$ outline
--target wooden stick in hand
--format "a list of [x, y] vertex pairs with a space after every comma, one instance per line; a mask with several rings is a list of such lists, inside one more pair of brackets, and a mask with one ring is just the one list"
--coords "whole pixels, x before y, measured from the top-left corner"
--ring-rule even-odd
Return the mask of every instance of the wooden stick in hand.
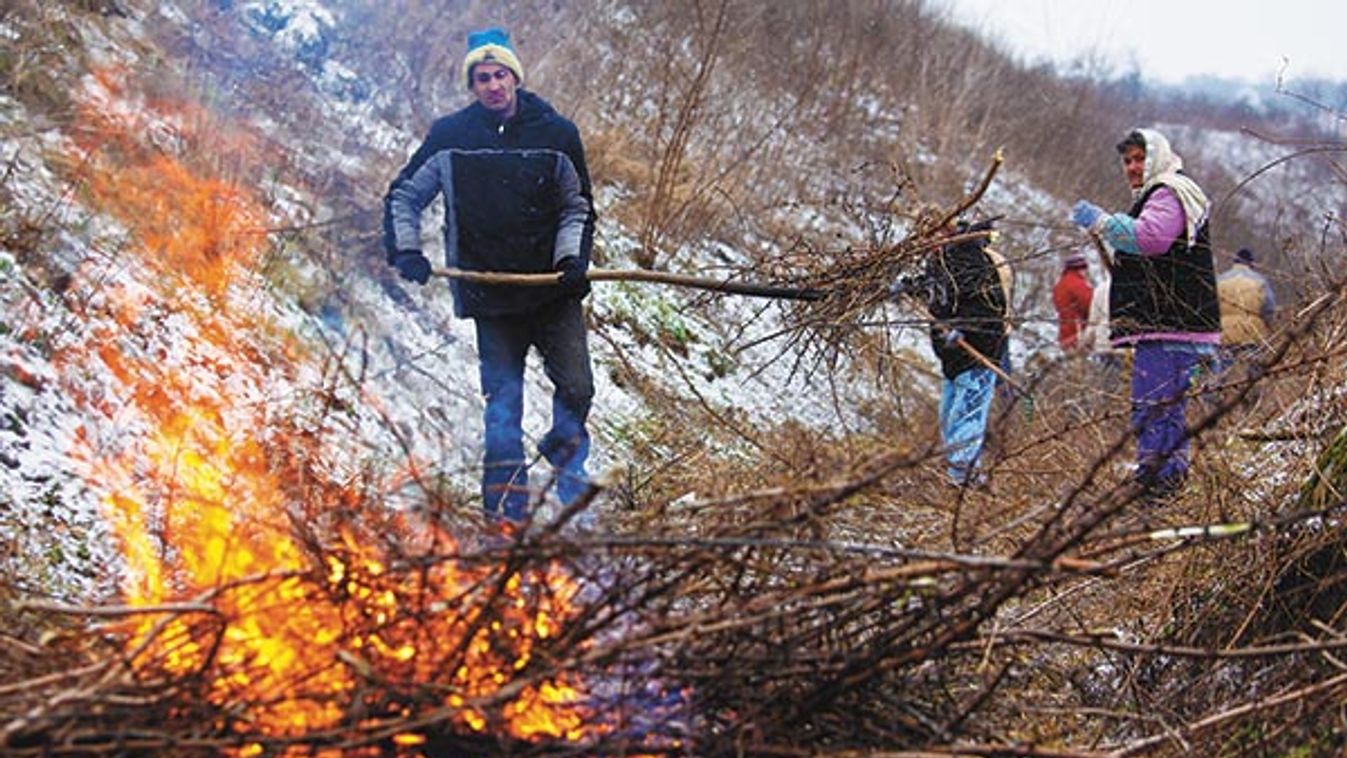
[[[595, 268], [586, 272], [589, 282], [604, 281], [637, 281], [673, 285], [724, 293], [776, 299], [813, 301], [822, 299], [828, 291], [815, 288], [769, 285], [640, 269], [624, 270], [599, 269]], [[432, 271], [437, 276], [485, 284], [524, 286], [545, 286], [558, 284], [560, 273], [520, 273], [465, 270], [456, 268], [437, 268]]]

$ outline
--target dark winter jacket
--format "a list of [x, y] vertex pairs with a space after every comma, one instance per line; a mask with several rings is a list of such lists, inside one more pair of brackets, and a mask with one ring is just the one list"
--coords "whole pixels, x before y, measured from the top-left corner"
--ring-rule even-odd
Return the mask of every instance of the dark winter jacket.
[[945, 337], [952, 328], [961, 331], [967, 343], [993, 363], [999, 364], [1003, 358], [1007, 340], [1005, 325], [1007, 298], [994, 263], [984, 250], [987, 240], [971, 240], [947, 246], [928, 258], [924, 279], [927, 287], [927, 304], [934, 321], [930, 333], [933, 349], [941, 362], [943, 375], [948, 379], [953, 379], [966, 370], [983, 366], [968, 351], [956, 345], [947, 345]]
[[[591, 189], [582, 143], [577, 128], [536, 94], [520, 89], [516, 115], [504, 123], [477, 102], [434, 123], [426, 139], [392, 183], [384, 201], [384, 245], [390, 259], [399, 250], [420, 250], [421, 214], [437, 194], [443, 197], [445, 210], [444, 237], [447, 264], [461, 269], [526, 273], [549, 273], [565, 257], [576, 256], [587, 264], [591, 256], [594, 217]], [[527, 312], [564, 296], [559, 288], [478, 284], [452, 279], [456, 314], [463, 317], [493, 317]]]
[[[1209, 334], [1214, 342], [1221, 325], [1215, 274], [1207, 224], [1204, 220], [1196, 230], [1194, 243], [1190, 248], [1183, 234], [1175, 238], [1168, 251], [1157, 255], [1117, 255], [1114, 260], [1110, 296], [1111, 338], [1117, 345], [1138, 339], [1165, 339], [1194, 341]], [[1136, 219], [1153, 193], [1164, 185], [1158, 183], [1135, 202], [1128, 215]]]

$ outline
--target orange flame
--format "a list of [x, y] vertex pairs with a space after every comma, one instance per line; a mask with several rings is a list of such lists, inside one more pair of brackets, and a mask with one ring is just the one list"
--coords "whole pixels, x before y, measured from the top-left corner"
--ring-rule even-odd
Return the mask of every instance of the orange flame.
[[[195, 603], [200, 609], [172, 615], [148, 613], [130, 634], [143, 676], [178, 677], [204, 673], [207, 699], [222, 713], [220, 727], [242, 736], [299, 738], [323, 730], [358, 728], [374, 733], [395, 718], [449, 711], [453, 724], [476, 731], [501, 730], [519, 739], [582, 739], [587, 731], [579, 684], [559, 675], [519, 679], [537, 666], [535, 654], [570, 618], [577, 587], [559, 570], [501, 576], [499, 568], [471, 567], [425, 555], [420, 563], [376, 549], [375, 530], [359, 523], [389, 520], [377, 511], [347, 518], [327, 534], [314, 523], [339, 522], [332, 514], [359, 510], [359, 496], [321, 476], [321, 430], [291, 430], [267, 389], [285, 383], [285, 369], [257, 358], [277, 354], [304, 360], [306, 355], [261, 316], [230, 307], [231, 295], [260, 286], [250, 270], [265, 254], [265, 208], [245, 185], [210, 175], [127, 136], [146, 133], [145, 121], [173, 122], [190, 141], [192, 119], [163, 105], [131, 107], [124, 81], [105, 71], [88, 119], [97, 125], [83, 169], [92, 204], [121, 221], [132, 240], [115, 264], [152, 271], [134, 284], [87, 283], [98, 293], [87, 329], [98, 338], [67, 348], [59, 357], [63, 375], [80, 376], [88, 366], [103, 366], [114, 378], [123, 403], [72, 378], [69, 389], [107, 424], [83, 429], [76, 450], [92, 485], [105, 492], [104, 511], [124, 550], [126, 602], [148, 608], [168, 603]], [[414, 732], [389, 735], [399, 750], [414, 751], [426, 738]], [[361, 700], [374, 682], [403, 694], [376, 703]], [[263, 752], [260, 743], [239, 750], [240, 756]]]
[[265, 217], [260, 207], [242, 188], [217, 179], [198, 177], [168, 155], [153, 156], [147, 164], [122, 168], [117, 173], [94, 172], [90, 187], [102, 208], [127, 223], [138, 244], [140, 255], [162, 271], [177, 271], [217, 295], [231, 282], [230, 269], [237, 267], [249, 268], [260, 255], [262, 238], [257, 234]]

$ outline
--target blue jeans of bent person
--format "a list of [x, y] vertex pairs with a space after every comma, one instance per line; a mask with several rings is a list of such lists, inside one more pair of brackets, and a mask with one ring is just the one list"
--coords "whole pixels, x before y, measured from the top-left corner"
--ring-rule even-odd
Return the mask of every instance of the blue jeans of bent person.
[[585, 467], [591, 442], [586, 426], [594, 392], [583, 310], [579, 300], [568, 298], [551, 302], [535, 310], [503, 317], [475, 319], [481, 387], [485, 399], [482, 492], [484, 509], [489, 516], [501, 515], [512, 520], [522, 520], [528, 516], [529, 473], [523, 445], [524, 371], [528, 349], [535, 346], [542, 356], [544, 372], [553, 384], [552, 425], [539, 444], [539, 450], [557, 470], [557, 496], [564, 504], [573, 501], [589, 485]]
[[939, 411], [941, 437], [946, 450], [949, 477], [956, 485], [971, 484], [976, 478], [979, 461], [985, 439], [997, 376], [988, 368], [978, 367], [965, 370], [953, 379], [944, 379]]

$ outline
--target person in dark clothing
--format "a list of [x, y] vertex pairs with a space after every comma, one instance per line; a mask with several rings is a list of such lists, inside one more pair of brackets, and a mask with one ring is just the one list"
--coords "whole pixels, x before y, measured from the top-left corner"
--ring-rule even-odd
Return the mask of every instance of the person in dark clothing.
[[522, 88], [523, 70], [506, 31], [494, 28], [470, 33], [461, 73], [476, 102], [433, 123], [427, 136], [391, 184], [384, 201], [384, 245], [388, 261], [405, 280], [425, 285], [433, 269], [421, 249], [421, 215], [436, 195], [443, 196], [445, 263], [459, 269], [524, 273], [560, 272], [559, 283], [539, 288], [450, 280], [456, 316], [475, 319], [481, 389], [486, 399], [482, 493], [485, 513], [518, 522], [528, 517], [529, 476], [522, 431], [525, 357], [531, 346], [541, 351], [546, 375], [553, 384], [552, 425], [538, 445], [539, 453], [556, 469], [557, 499], [569, 504], [589, 488], [586, 466], [590, 445], [587, 423], [594, 391], [582, 300], [590, 290], [586, 274], [591, 256], [595, 216], [583, 145], [576, 126], [540, 97]]
[[[930, 337], [933, 351], [940, 362], [943, 378], [939, 414], [941, 438], [946, 451], [947, 474], [956, 486], [973, 486], [983, 481], [979, 466], [998, 374], [978, 357], [994, 365], [1002, 365], [1007, 347], [1007, 296], [995, 261], [987, 253], [988, 240], [984, 237], [947, 244], [928, 257], [923, 274], [915, 279], [899, 279], [890, 290], [895, 296], [911, 294], [923, 300], [932, 318]], [[990, 231], [990, 222], [974, 225], [962, 224], [944, 231], [953, 234]]]
[[1175, 493], [1186, 479], [1189, 466], [1189, 442], [1185, 417], [1186, 395], [1194, 368], [1212, 357], [1220, 340], [1221, 318], [1208, 225], [1211, 204], [1203, 190], [1182, 171], [1183, 163], [1162, 133], [1149, 129], [1135, 129], [1117, 146], [1125, 176], [1132, 190], [1133, 203], [1129, 212], [1109, 214], [1083, 199], [1073, 207], [1072, 222], [1097, 235], [1118, 252], [1113, 261], [1109, 305], [1112, 346], [1135, 348], [1132, 379], [1132, 427], [1138, 438], [1136, 479], [1150, 494], [1165, 497]]

